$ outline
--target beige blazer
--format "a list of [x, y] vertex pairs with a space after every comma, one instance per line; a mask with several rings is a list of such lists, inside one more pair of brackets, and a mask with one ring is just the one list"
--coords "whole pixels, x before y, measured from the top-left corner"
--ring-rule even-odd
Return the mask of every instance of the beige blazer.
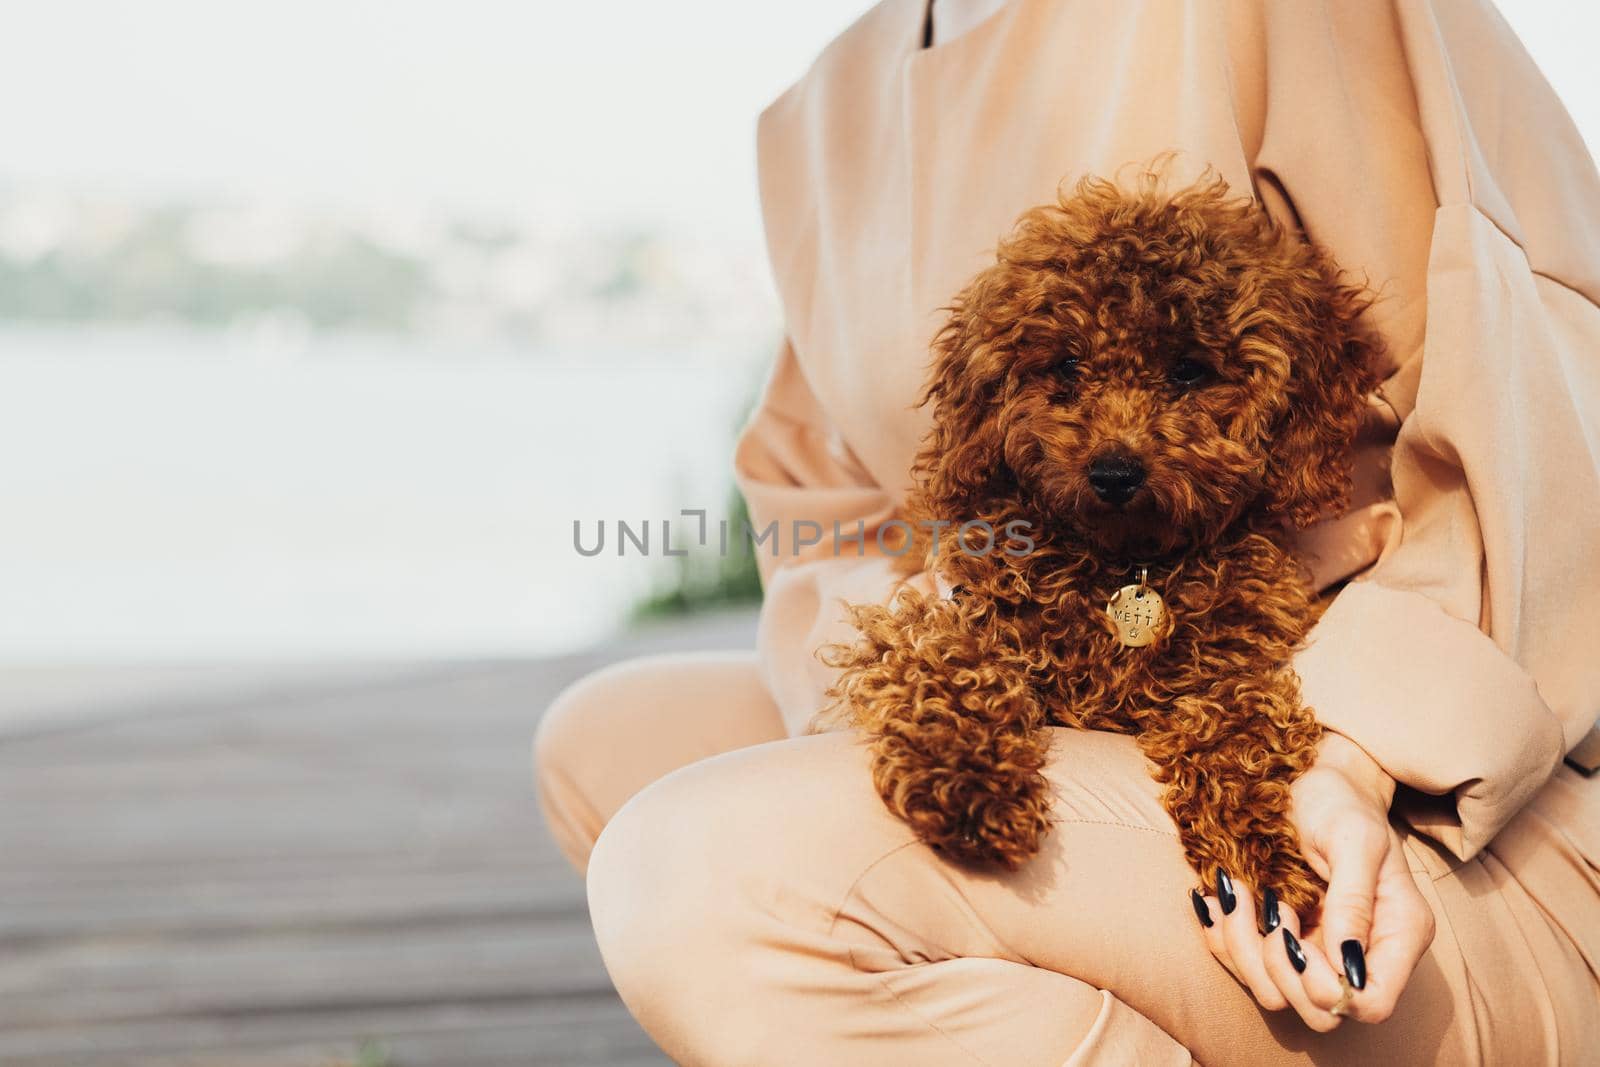
[[[779, 522], [778, 555], [760, 548], [766, 587], [759, 642], [765, 678], [794, 733], [821, 707], [829, 673], [813, 656], [820, 643], [847, 635], [838, 602], [885, 598], [895, 578], [871, 534], [901, 501], [928, 412], [914, 407], [942, 306], [989, 257], [1017, 214], [1086, 172], [1106, 174], [1177, 148], [1179, 178], [1209, 166], [1325, 247], [1382, 294], [1370, 315], [1389, 345], [1388, 377], [1370, 400], [1352, 510], [1304, 532], [1301, 541], [1320, 589], [1338, 592], [1294, 664], [1318, 718], [1363, 745], [1412, 793], [1400, 809], [1410, 824], [1464, 860], [1482, 849], [1594, 726], [1600, 702], [1600, 180], [1574, 126], [1526, 53], [1489, 3], [1461, 0], [1019, 0], [948, 44], [920, 50], [926, 0], [883, 0], [831, 45], [802, 79], [760, 114], [757, 147], [767, 239], [787, 332], [764, 397], [740, 439], [735, 467], [757, 527]], [[794, 554], [793, 523], [818, 523], [830, 535]], [[865, 540], [833, 544], [833, 522], [848, 536], [864, 521]]]

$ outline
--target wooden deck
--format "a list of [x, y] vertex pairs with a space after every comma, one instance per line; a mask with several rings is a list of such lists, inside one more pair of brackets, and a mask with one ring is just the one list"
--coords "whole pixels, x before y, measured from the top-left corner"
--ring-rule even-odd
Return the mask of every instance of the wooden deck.
[[667, 1064], [615, 998], [589, 931], [581, 881], [559, 857], [538, 816], [531, 789], [529, 749], [535, 718], [558, 687], [608, 658], [664, 647], [749, 646], [751, 621], [740, 616], [634, 640], [608, 654], [541, 662], [452, 665], [288, 675], [281, 685], [255, 670], [235, 692], [213, 678], [186, 704], [178, 687], [127, 687], [135, 706], [117, 705], [114, 671], [95, 685], [73, 680], [79, 704], [0, 732], [0, 1062], [10, 1067], [213, 1065], [220, 1067], [454, 1067]]

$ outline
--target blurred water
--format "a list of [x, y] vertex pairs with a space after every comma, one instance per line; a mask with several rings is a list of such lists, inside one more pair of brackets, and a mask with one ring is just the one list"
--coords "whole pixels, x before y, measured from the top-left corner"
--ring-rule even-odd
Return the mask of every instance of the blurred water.
[[583, 520], [588, 541], [598, 519], [670, 517], [685, 506], [723, 510], [737, 419], [760, 371], [761, 345], [738, 344], [735, 351], [651, 355], [461, 352], [369, 340], [224, 336], [169, 330], [7, 329], [0, 340], [0, 661], [23, 662], [522, 655], [580, 646], [606, 632], [664, 565], [661, 559], [579, 557], [572, 547], [572, 520]]

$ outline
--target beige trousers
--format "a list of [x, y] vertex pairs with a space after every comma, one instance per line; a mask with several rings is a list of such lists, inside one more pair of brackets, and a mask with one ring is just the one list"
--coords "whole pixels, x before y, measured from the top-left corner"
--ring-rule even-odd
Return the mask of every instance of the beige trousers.
[[[652, 657], [608, 668], [575, 685], [548, 711], [536, 738], [536, 781], [546, 817], [562, 848], [587, 879], [591, 915], [605, 963], [630, 1011], [668, 1054], [683, 1065], [1057, 1067], [1064, 1064], [1593, 1064], [1600, 1055], [1600, 1004], [1593, 965], [1600, 922], [1600, 879], [1558, 823], [1597, 815], [1596, 786], [1567, 771], [1504, 833], [1512, 862], [1491, 851], [1442, 871], [1426, 840], [1407, 834], [1405, 847], [1440, 930], [1390, 1021], [1378, 1026], [1347, 1023], [1331, 1035], [1314, 1035], [1291, 1012], [1265, 1013], [1207, 951], [1186, 893], [1193, 881], [1140, 755], [1129, 738], [1061, 729], [1050, 773], [1061, 819], [1041, 856], [1016, 875], [973, 872], [941, 860], [885, 810], [871, 783], [864, 749], [852, 733], [788, 738], [749, 655]], [[1560, 916], [1542, 908], [1539, 894], [1567, 901]]]

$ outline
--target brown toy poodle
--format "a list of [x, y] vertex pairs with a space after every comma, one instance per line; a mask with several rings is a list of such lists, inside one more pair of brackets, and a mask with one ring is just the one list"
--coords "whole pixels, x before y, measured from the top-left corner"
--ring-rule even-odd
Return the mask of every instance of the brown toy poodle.
[[851, 607], [859, 640], [823, 652], [841, 670], [831, 708], [869, 736], [875, 782], [887, 805], [928, 844], [959, 860], [1017, 867], [1037, 851], [1052, 821], [1045, 768], [1052, 725], [1133, 733], [1150, 761], [1189, 861], [1207, 885], [1219, 867], [1313, 917], [1325, 885], [1307, 866], [1287, 816], [1290, 783], [1311, 763], [1322, 729], [1302, 700], [1290, 656], [1320, 613], [1312, 589], [1290, 550], [1289, 531], [1349, 505], [1351, 443], [1376, 380], [1377, 342], [1360, 324], [1367, 291], [1345, 283], [1331, 260], [1211, 176], [1173, 194], [1153, 170], [1128, 187], [1089, 177], [1057, 203], [1029, 210], [947, 311], [923, 402], [933, 404], [933, 426], [919, 452], [904, 526], [917, 535], [901, 545], [907, 572], [929, 568], [949, 595], [929, 596], [905, 585], [889, 604]]

